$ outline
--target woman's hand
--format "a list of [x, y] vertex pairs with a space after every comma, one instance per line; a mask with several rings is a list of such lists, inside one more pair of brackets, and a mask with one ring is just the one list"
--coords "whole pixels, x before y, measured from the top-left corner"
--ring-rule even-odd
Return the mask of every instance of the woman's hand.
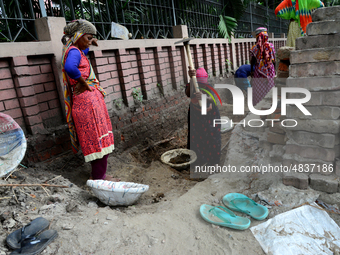
[[85, 82], [85, 83], [78, 82], [75, 86], [74, 93], [75, 95], [79, 95], [84, 92], [88, 90], [88, 91], [92, 92], [92, 90], [90, 86]]
[[96, 38], [92, 38], [91, 43], [93, 45], [98, 47], [98, 41], [97, 43], [98, 39]]
[[189, 69], [188, 72], [189, 76], [192, 77], [196, 76], [196, 70], [195, 69], [191, 69], [190, 65], [188, 68]]
[[200, 92], [195, 92], [194, 95], [195, 98], [199, 100], [203, 99], [202, 98], [202, 93]]

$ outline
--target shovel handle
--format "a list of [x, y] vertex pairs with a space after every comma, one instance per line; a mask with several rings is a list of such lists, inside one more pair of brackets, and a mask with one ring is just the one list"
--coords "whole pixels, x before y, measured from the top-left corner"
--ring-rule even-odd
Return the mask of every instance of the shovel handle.
[[[190, 46], [187, 42], [185, 45], [185, 48], [186, 50], [189, 63], [189, 65], [192, 69], [196, 69], [195, 68], [193, 64], [190, 48]], [[196, 76], [191, 77], [192, 80], [194, 85], [195, 91], [195, 92], [199, 92], [199, 88], [197, 82]], [[201, 100], [199, 100], [199, 104], [201, 107]]]

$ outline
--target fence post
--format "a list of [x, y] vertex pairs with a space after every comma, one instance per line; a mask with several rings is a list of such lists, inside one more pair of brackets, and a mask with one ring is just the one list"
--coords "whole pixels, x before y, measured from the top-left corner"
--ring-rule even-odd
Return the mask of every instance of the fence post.
[[39, 0], [39, 4], [41, 11], [42, 17], [47, 17], [45, 6], [44, 0]]
[[236, 64], [237, 60], [236, 55], [236, 48], [235, 39], [232, 35], [231, 40], [231, 44], [232, 58], [231, 63], [232, 61], [232, 66], [233, 70], [236, 70], [237, 68]]

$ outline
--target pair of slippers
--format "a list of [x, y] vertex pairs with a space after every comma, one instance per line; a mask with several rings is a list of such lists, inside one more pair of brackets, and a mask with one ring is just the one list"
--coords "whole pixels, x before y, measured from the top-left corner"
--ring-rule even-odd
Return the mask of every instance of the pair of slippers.
[[248, 218], [242, 217], [235, 215], [233, 211], [241, 212], [246, 214], [257, 220], [261, 220], [265, 219], [268, 215], [269, 211], [265, 206], [258, 204], [256, 202], [244, 195], [239, 193], [229, 193], [223, 197], [222, 202], [227, 207], [219, 206], [212, 206], [204, 204], [200, 206], [200, 213], [203, 219], [210, 223], [239, 230], [243, 230], [249, 227], [251, 222]]
[[13, 232], [7, 236], [6, 241], [9, 247], [14, 250], [10, 255], [15, 255], [19, 254], [32, 255], [38, 254], [44, 250], [54, 239], [58, 236], [57, 231], [48, 229], [49, 230], [45, 230], [49, 227], [49, 221], [42, 217], [40, 217], [35, 219], [24, 227]]

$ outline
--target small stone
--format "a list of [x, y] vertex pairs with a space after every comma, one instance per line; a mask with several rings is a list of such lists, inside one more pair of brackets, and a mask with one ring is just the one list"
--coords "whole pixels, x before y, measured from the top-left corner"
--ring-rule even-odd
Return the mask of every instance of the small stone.
[[92, 201], [88, 203], [88, 207], [91, 208], [98, 208], [98, 205], [94, 202]]
[[62, 228], [64, 230], [69, 230], [73, 229], [74, 226], [71, 224], [64, 224]]
[[95, 224], [97, 224], [99, 220], [98, 218], [95, 218], [92, 223]]
[[215, 196], [217, 193], [217, 191], [214, 191], [210, 193], [212, 194], [210, 195]]
[[108, 225], [108, 222], [104, 222], [104, 225]]
[[165, 242], [165, 240], [162, 240], [161, 243], [164, 244]]
[[149, 245], [147, 246], [150, 248], [153, 246]]
[[196, 236], [195, 238], [196, 240], [200, 240], [200, 236]]

